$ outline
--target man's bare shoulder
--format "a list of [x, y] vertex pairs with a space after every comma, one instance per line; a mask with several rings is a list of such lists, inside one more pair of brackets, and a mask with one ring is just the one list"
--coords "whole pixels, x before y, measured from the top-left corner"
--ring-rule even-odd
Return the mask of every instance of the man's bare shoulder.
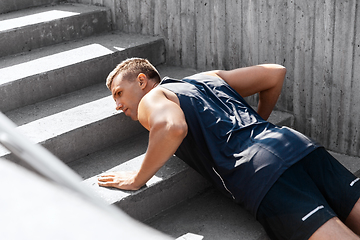
[[173, 92], [161, 86], [159, 86], [155, 88], [151, 91], [154, 91], [154, 94], [161, 94], [169, 100], [177, 104], [178, 105], [180, 105], [179, 99], [178, 99], [177, 95]]
[[160, 115], [158, 113], [163, 111], [171, 106], [179, 108], [180, 104], [179, 100], [175, 93], [167, 89], [160, 86], [157, 86], [146, 94], [141, 100], [139, 104], [138, 111], [139, 121], [145, 128], [149, 129], [149, 118], [154, 112], [156, 115]]
[[160, 100], [164, 100], [166, 99], [170, 96], [174, 94], [176, 96], [174, 93], [167, 89], [160, 86], [157, 86], [149, 91], [149, 92], [144, 95], [140, 102], [140, 105], [142, 102], [146, 102], [145, 103], [150, 101], [151, 102]]
[[153, 102], [159, 100], [163, 99], [161, 98], [166, 98], [166, 95], [164, 90], [167, 90], [162, 88], [160, 88], [159, 86], [150, 90], [149, 92], [144, 95], [140, 102], [140, 104], [149, 102]]

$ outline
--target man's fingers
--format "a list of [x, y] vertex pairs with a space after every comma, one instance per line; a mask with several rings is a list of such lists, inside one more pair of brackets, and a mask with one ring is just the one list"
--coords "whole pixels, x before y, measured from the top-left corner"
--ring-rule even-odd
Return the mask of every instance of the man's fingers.
[[98, 181], [105, 182], [113, 181], [115, 179], [112, 177], [100, 177], [99, 176]]
[[99, 187], [100, 186], [107, 187], [111, 187], [115, 184], [112, 182], [98, 182]]
[[99, 176], [101, 177], [115, 177], [115, 174], [111, 174], [107, 173], [108, 174], [103, 174]]

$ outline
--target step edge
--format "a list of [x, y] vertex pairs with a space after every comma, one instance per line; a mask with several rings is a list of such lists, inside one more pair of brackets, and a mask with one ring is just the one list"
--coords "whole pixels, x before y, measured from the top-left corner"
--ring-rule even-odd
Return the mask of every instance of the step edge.
[[[99, 34], [105, 32], [109, 32], [111, 29], [111, 20], [108, 18], [111, 13], [109, 8], [93, 6], [92, 8], [86, 7], [91, 10], [83, 11], [76, 11], [79, 13], [70, 16], [66, 16], [46, 21], [45, 19], [40, 22], [33, 22], [35, 24], [14, 26], [13, 28], [1, 30], [0, 35], [5, 35], [9, 37], [2, 37], [2, 42], [0, 52], [2, 57], [29, 51], [48, 46], [83, 38], [88, 37], [94, 34]], [[90, 21], [91, 31], [73, 31], [68, 34], [68, 31], [64, 31], [65, 25], [81, 27], [79, 24], [75, 24], [77, 21], [73, 19], [79, 19], [79, 20], [88, 18], [89, 17], [98, 16], [98, 21]], [[49, 26], [51, 29], [51, 36], [44, 38], [37, 34], [34, 38], [23, 38], [24, 33], [38, 32], [41, 29], [47, 29]], [[58, 4], [50, 7], [40, 7], [35, 10], [45, 9], [54, 10], [62, 9], [65, 10], [65, 5]], [[76, 6], [73, 4], [66, 4], [66, 8], [76, 9], [80, 9], [80, 6]], [[16, 40], [22, 42], [14, 45], [23, 47], [20, 49], [13, 49], [14, 44], [12, 43]], [[52, 37], [54, 32], [56, 37]], [[29, 10], [27, 8], [24, 12]], [[101, 24], [101, 28], [99, 24]]]
[[[18, 89], [12, 89], [16, 87], [22, 89], [18, 86], [23, 82], [26, 82], [40, 80], [44, 77], [46, 81], [50, 77], [52, 73], [69, 71], [69, 69], [73, 68], [77, 69], [81, 66], [92, 63], [98, 63], [100, 60], [108, 62], [107, 67], [109, 68], [106, 73], [102, 74], [104, 79], [112, 67], [117, 64], [122, 60], [126, 59], [130, 55], [135, 55], [135, 54], [132, 52], [141, 51], [145, 48], [152, 45], [154, 46], [161, 45], [164, 49], [164, 43], [162, 38], [154, 37], [149, 41], [138, 44], [140, 45], [133, 46], [107, 54], [97, 57], [89, 59], [85, 61], [76, 62], [76, 63], [59, 68], [39, 73], [29, 76], [17, 79], [6, 83], [0, 84], [0, 89], [6, 97], [3, 99], [9, 99], [9, 101], [2, 101], [0, 108], [2, 112], [6, 112], [25, 106], [29, 105], [68, 93], [65, 89], [68, 86], [63, 86], [64, 89], [58, 93], [49, 93], [49, 96], [42, 96], [40, 97], [35, 95], [29, 96], [34, 99], [26, 99], [18, 97], [16, 101], [15, 101], [9, 97], [17, 96], [12, 93], [18, 92], [22, 92]], [[162, 48], [160, 51], [156, 52], [150, 49], [151, 53], [150, 51], [148, 58], [158, 58], [158, 60], [153, 59], [157, 64], [161, 64], [165, 61], [164, 56], [164, 51]], [[97, 77], [94, 81], [96, 82], [91, 81], [85, 84], [80, 87], [76, 87], [70, 91], [74, 91], [90, 86], [90, 85], [99, 83], [100, 82]], [[156, 54], [156, 57], [149, 55]], [[53, 81], [57, 82], [54, 77]], [[143, 55], [139, 53], [137, 55]], [[146, 57], [145, 55], [140, 57]]]

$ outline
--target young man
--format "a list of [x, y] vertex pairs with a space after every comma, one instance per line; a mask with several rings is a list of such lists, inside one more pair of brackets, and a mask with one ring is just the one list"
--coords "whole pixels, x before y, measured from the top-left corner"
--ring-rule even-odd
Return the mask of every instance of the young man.
[[[156, 69], [147, 60], [135, 58], [120, 63], [107, 77], [107, 84], [116, 103], [116, 109], [121, 110], [134, 120], [138, 120], [149, 132], [149, 145], [140, 169], [135, 172], [120, 172], [99, 176], [99, 185], [127, 190], [136, 190], [143, 186], [165, 163], [174, 153], [209, 180], [226, 195], [232, 198], [251, 212], [263, 226], [271, 239], [359, 239], [356, 234], [360, 234], [360, 182], [319, 145], [297, 131], [284, 127], [278, 127], [266, 121], [270, 114], [280, 94], [286, 71], [284, 67], [272, 64], [261, 65], [227, 71], [216, 71], [200, 73], [180, 80], [166, 78], [160, 82], [160, 77]], [[259, 101], [257, 113], [242, 98], [259, 92]]]

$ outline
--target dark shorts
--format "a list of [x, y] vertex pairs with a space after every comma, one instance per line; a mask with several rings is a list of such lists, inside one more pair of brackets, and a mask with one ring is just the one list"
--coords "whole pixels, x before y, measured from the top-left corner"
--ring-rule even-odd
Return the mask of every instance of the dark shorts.
[[265, 230], [271, 239], [308, 239], [321, 226], [333, 217], [337, 217], [344, 222], [355, 204], [360, 197], [360, 180], [350, 172], [327, 152], [324, 148], [318, 148], [303, 159], [286, 170], [268, 192], [262, 201], [258, 209], [257, 215], [257, 219], [263, 226]]

